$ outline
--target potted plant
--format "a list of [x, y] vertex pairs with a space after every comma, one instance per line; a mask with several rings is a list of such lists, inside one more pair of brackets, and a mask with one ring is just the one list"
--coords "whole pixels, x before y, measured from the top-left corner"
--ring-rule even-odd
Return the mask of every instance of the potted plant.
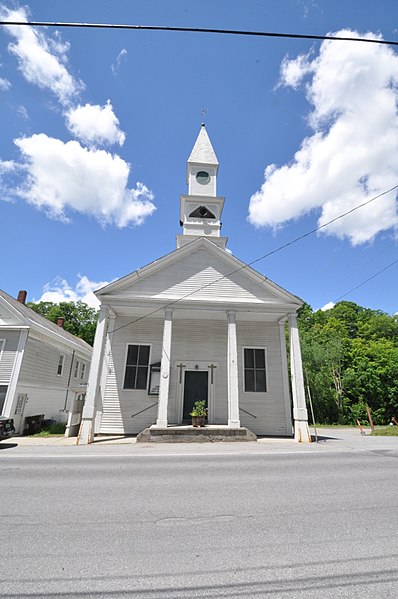
[[207, 409], [205, 400], [197, 400], [194, 404], [193, 408], [190, 414], [192, 418], [192, 425], [195, 427], [204, 427], [207, 414]]

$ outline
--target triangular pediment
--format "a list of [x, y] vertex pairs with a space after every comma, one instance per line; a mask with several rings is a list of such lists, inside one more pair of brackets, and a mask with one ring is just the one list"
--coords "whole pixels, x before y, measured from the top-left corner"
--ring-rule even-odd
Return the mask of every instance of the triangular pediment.
[[112, 296], [122, 299], [152, 299], [168, 301], [179, 300], [192, 303], [202, 302], [230, 304], [285, 305], [301, 305], [300, 300], [264, 277], [207, 239], [202, 237], [136, 272], [114, 282], [97, 292], [98, 297], [107, 296], [107, 303]]

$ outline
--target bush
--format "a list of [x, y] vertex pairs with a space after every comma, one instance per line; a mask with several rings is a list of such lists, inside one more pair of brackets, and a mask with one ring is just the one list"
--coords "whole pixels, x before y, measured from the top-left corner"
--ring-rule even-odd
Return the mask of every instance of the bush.
[[51, 422], [43, 427], [43, 429], [38, 433], [34, 436], [39, 436], [44, 437], [52, 435], [62, 435], [65, 433], [66, 425], [65, 423], [59, 422]]

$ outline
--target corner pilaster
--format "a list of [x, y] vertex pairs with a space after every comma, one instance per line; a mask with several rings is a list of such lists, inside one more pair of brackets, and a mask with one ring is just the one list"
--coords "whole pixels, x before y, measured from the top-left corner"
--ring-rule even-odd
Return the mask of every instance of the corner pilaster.
[[301, 353], [297, 320], [296, 314], [289, 314], [289, 321], [290, 354], [291, 368], [291, 375], [293, 402], [294, 436], [296, 441], [307, 443], [311, 442], [311, 437], [308, 425], [308, 414], [306, 406], [303, 374]]
[[104, 351], [109, 313], [109, 307], [103, 304], [100, 309], [94, 342], [93, 353], [88, 382], [87, 393], [82, 415], [82, 420], [78, 440], [78, 444], [89, 444], [93, 441], [94, 435], [94, 420], [96, 416], [97, 400], [99, 392], [99, 386], [103, 364]]

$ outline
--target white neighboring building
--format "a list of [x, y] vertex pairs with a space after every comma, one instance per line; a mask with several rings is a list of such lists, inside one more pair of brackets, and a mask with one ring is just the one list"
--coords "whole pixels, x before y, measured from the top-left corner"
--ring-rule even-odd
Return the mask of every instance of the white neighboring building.
[[[67, 422], [69, 414], [71, 420], [73, 411], [77, 412], [81, 411], [85, 395], [92, 352], [91, 346], [81, 339], [63, 330], [63, 319], [59, 319], [58, 325], [48, 320], [25, 305], [26, 291], [19, 291], [18, 301], [0, 289], [0, 413], [13, 418], [17, 434], [23, 432], [26, 417], [43, 414], [48, 419]], [[68, 434], [78, 432], [68, 425]]]
[[94, 434], [136, 434], [151, 425], [160, 428], [187, 422], [195, 399], [205, 399], [208, 406], [208, 423], [233, 428], [246, 427], [258, 435], [292, 436], [292, 414], [285, 342], [285, 323], [288, 322], [290, 338], [294, 431], [296, 440], [307, 442], [309, 437], [296, 313], [303, 302], [224, 250], [228, 239], [220, 236], [224, 198], [217, 195], [218, 162], [206, 130], [203, 124], [187, 164], [188, 193], [180, 198], [180, 219], [183, 230], [177, 237], [177, 249], [156, 261], [110, 284], [95, 293], [101, 303], [86, 401], [80, 434], [80, 443], [91, 442]]

